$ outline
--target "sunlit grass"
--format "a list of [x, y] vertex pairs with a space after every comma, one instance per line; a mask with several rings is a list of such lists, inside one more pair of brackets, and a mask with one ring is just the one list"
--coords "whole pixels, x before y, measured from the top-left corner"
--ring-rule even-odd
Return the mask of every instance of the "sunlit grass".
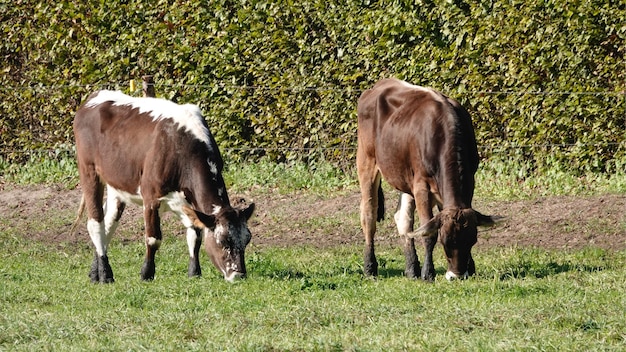
[[476, 197], [498, 200], [530, 199], [541, 197], [559, 195], [568, 195], [585, 196], [601, 194], [626, 194], [626, 161], [615, 160], [610, 172], [604, 173], [583, 172], [578, 170], [570, 170], [566, 166], [555, 164], [545, 170], [534, 170], [530, 163], [519, 161], [513, 161], [492, 160], [482, 162], [476, 175]]
[[[126, 242], [119, 239], [133, 235], [121, 228], [108, 253], [117, 281], [111, 285], [92, 285], [87, 276], [93, 253], [88, 237], [82, 244], [66, 243], [49, 244], [31, 240], [26, 234], [31, 231], [45, 233], [47, 225], [63, 222], [60, 212], [50, 212], [45, 223], [30, 220], [10, 224], [0, 216], [0, 350], [30, 351], [35, 350], [232, 350], [243, 351], [312, 350], [328, 351], [449, 350], [469, 351], [534, 350], [563, 351], [621, 350], [626, 342], [624, 314], [626, 310], [626, 252], [589, 248], [578, 250], [548, 250], [533, 248], [475, 248], [477, 274], [467, 281], [450, 283], [442, 279], [446, 264], [440, 245], [433, 254], [438, 278], [432, 285], [403, 278], [404, 258], [400, 247], [381, 243], [377, 246], [380, 278], [374, 280], [362, 277], [362, 244], [321, 249], [305, 246], [282, 248], [256, 246], [253, 242], [246, 251], [248, 278], [233, 285], [226, 283], [202, 253], [203, 278], [187, 279], [187, 248], [183, 236], [166, 236], [157, 256], [157, 274], [154, 282], [143, 283], [138, 276], [145, 250], [141, 242]], [[537, 196], [571, 194], [626, 193], [626, 174], [618, 169], [612, 174], [578, 174], [558, 168], [540, 173], [525, 165], [486, 161], [478, 171], [476, 197], [499, 200], [525, 199]], [[227, 165], [224, 174], [231, 193], [246, 192], [253, 194], [304, 192], [320, 197], [331, 197], [358, 190], [355, 171], [338, 169], [329, 164], [309, 165], [297, 162], [279, 165], [262, 159], [256, 163]], [[34, 160], [21, 167], [0, 162], [1, 182], [24, 185], [48, 183], [73, 188], [79, 182], [73, 158], [59, 161]], [[332, 233], [341, 221], [359, 222], [344, 216], [312, 219], [309, 226]], [[598, 231], [602, 231], [603, 223], [598, 221]]]
[[[626, 161], [615, 160], [607, 173], [582, 172], [577, 170], [569, 170], [565, 165], [554, 165], [544, 170], [535, 170], [531, 164], [521, 161], [487, 160], [482, 162], [476, 175], [476, 196], [483, 199], [500, 200], [529, 199], [554, 195], [573, 195], [582, 196], [600, 194], [626, 194]], [[347, 191], [358, 191], [358, 182], [355, 165], [339, 168], [328, 162], [318, 162], [314, 164], [308, 164], [301, 161], [294, 161], [287, 163], [278, 163], [265, 159], [252, 162], [226, 164], [223, 174], [230, 193], [246, 192], [260, 195], [268, 193], [288, 194], [295, 192], [305, 192], [325, 196], [339, 195]], [[79, 182], [75, 159], [68, 157], [53, 158], [41, 157], [32, 159], [22, 165], [11, 164], [0, 158], [0, 183], [21, 185], [42, 184], [53, 184], [68, 188], [76, 187]]]
[[[89, 284], [87, 274], [92, 254], [89, 246], [52, 250], [42, 243], [13, 242], [0, 255], [0, 275], [3, 285], [0, 295], [0, 349], [23, 350], [265, 350], [358, 350], [378, 351], [399, 350], [619, 350], [626, 341], [626, 323], [623, 319], [626, 253], [592, 249], [576, 251], [556, 251], [516, 248], [495, 248], [476, 251], [477, 275], [464, 282], [448, 282], [440, 275], [432, 285], [402, 277], [403, 259], [400, 248], [379, 246], [381, 275], [378, 281], [362, 277], [361, 246], [343, 246], [322, 250], [309, 247], [279, 248], [249, 247], [248, 252], [248, 279], [235, 284], [226, 283], [203, 254], [204, 277], [197, 279], [186, 278], [186, 245], [182, 239], [167, 238], [158, 254], [156, 279], [149, 283], [141, 282], [138, 274], [144, 252], [141, 244], [124, 244], [114, 240], [109, 254], [117, 282], [110, 285]], [[446, 263], [438, 246], [435, 255], [436, 270], [441, 274]], [[0, 229], [0, 240], [8, 233]]]

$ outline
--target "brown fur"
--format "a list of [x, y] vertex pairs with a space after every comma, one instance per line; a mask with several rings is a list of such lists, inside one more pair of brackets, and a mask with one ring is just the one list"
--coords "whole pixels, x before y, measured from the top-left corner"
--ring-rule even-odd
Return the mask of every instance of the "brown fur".
[[[104, 216], [103, 201], [105, 185], [134, 196], [140, 190], [144, 208], [146, 255], [141, 274], [143, 280], [153, 280], [155, 268], [154, 258], [161, 242], [160, 213], [162, 199], [173, 194], [182, 194], [194, 211], [189, 213], [197, 236], [194, 252], [190, 254], [189, 276], [200, 275], [198, 252], [202, 238], [200, 234], [202, 229], [214, 230], [216, 223], [222, 224], [224, 241], [218, 242], [211, 236], [206, 236], [206, 246], [213, 262], [230, 279], [235, 275], [245, 275], [244, 249], [251, 238], [246, 223], [254, 208], [253, 204], [246, 209], [235, 209], [231, 206], [222, 175], [223, 161], [216, 143], [197, 107], [190, 105], [183, 106], [152, 98], [132, 98], [117, 92], [102, 91], [94, 94], [79, 109], [74, 120], [74, 130], [80, 179], [83, 192], [78, 218], [85, 209], [90, 220], [103, 224]], [[90, 275], [93, 281], [113, 282], [113, 275], [105, 255], [97, 253]], [[112, 233], [104, 234], [99, 228], [89, 230], [92, 237], [104, 251]], [[119, 198], [111, 214], [117, 223], [125, 205]], [[94, 99], [99, 98], [101, 93], [103, 98], [96, 104], [89, 104]], [[153, 111], [152, 107], [163, 107], [161, 111]], [[205, 214], [204, 218], [194, 212]]]
[[[405, 273], [410, 277], [416, 277], [420, 269], [413, 238], [417, 234], [424, 239], [426, 249], [424, 266], [421, 277], [426, 280], [434, 280], [434, 268], [432, 262], [432, 251], [439, 233], [450, 263], [448, 270], [461, 275], [473, 262], [470, 251], [475, 242], [477, 225], [489, 223], [490, 218], [483, 216], [471, 209], [474, 186], [474, 174], [478, 166], [478, 154], [473, 128], [469, 114], [458, 102], [434, 90], [410, 85], [397, 79], [385, 79], [363, 93], [358, 102], [358, 137], [357, 166], [361, 192], [361, 222], [365, 238], [365, 275], [377, 275], [377, 265], [374, 252], [374, 236], [376, 229], [376, 219], [380, 219], [380, 184], [382, 177], [396, 189], [411, 196], [412, 200], [409, 206], [410, 217], [397, 225], [406, 237], [404, 251], [407, 263]], [[413, 234], [413, 209], [417, 211], [421, 227]], [[434, 218], [432, 209], [436, 204], [442, 211]]]

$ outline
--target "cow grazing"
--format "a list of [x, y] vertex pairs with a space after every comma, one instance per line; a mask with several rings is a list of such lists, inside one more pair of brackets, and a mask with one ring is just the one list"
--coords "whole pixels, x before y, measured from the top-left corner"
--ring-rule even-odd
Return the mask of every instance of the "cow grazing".
[[[377, 276], [378, 267], [374, 251], [374, 236], [376, 228], [376, 220], [380, 221], [384, 212], [384, 202], [381, 185], [381, 175], [392, 186], [401, 192], [398, 209], [394, 217], [400, 235], [404, 235], [405, 273], [407, 277], [416, 278], [421, 268], [415, 249], [414, 238], [423, 237], [425, 247], [425, 256], [421, 276], [425, 280], [434, 280], [435, 274], [432, 256], [433, 249], [439, 236], [448, 262], [446, 278], [450, 280], [474, 274], [475, 268], [470, 249], [477, 241], [477, 226], [494, 224], [496, 218], [480, 214], [471, 208], [474, 189], [474, 177], [479, 161], [475, 137], [469, 113], [456, 101], [432, 89], [416, 86], [397, 79], [383, 79], [362, 94], [358, 102], [358, 139], [357, 166], [361, 192], [360, 216], [365, 239], [364, 262], [364, 274]], [[418, 214], [421, 226], [413, 233], [415, 209]], [[433, 206], [438, 205], [440, 212], [433, 216]]]
[[[140, 273], [143, 280], [153, 280], [155, 273], [155, 254], [161, 243], [160, 215], [166, 211], [172, 211], [178, 215], [187, 229], [186, 236], [190, 256], [188, 272], [189, 276], [200, 276], [199, 250], [204, 236], [206, 250], [215, 266], [222, 272], [226, 280], [231, 281], [246, 275], [244, 251], [252, 236], [246, 224], [254, 209], [254, 203], [247, 206], [231, 206], [222, 175], [223, 161], [215, 141], [197, 105], [179, 105], [163, 99], [130, 97], [118, 91], [105, 91], [94, 92], [78, 110], [73, 123], [80, 180], [83, 192], [80, 209], [85, 208], [88, 214], [87, 228], [96, 252], [89, 276], [93, 282], [107, 283], [115, 281], [107, 256], [107, 249], [126, 204], [133, 202], [144, 207], [146, 257]], [[107, 197], [103, 205], [105, 184]]]

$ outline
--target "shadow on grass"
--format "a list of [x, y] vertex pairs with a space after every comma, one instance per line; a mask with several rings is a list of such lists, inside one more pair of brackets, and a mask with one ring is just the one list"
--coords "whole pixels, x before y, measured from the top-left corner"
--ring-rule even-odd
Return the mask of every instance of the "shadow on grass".
[[607, 268], [603, 266], [581, 264], [565, 263], [559, 263], [552, 261], [545, 263], [536, 263], [528, 261], [530, 262], [523, 262], [513, 263], [503, 270], [499, 276], [500, 280], [527, 278], [537, 278], [539, 279], [564, 273], [571, 272], [585, 272], [590, 273], [602, 271]]
[[[333, 272], [321, 273], [306, 273], [298, 270], [286, 268], [277, 268], [274, 270], [267, 270], [256, 272], [256, 275], [270, 279], [281, 280], [296, 280], [320, 283], [324, 281], [334, 280], [336, 279], [346, 281], [346, 278], [353, 278], [350, 281], [370, 279], [364, 275], [362, 268], [339, 268]], [[405, 273], [403, 268], [391, 267], [385, 267], [383, 268], [379, 268], [377, 279], [385, 279], [397, 277], [405, 277]], [[437, 276], [442, 276], [446, 273], [444, 268], [437, 268], [436, 271]]]

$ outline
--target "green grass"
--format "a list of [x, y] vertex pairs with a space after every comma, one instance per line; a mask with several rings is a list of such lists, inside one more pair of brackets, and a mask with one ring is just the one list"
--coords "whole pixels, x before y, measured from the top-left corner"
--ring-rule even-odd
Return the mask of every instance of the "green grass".
[[508, 161], [498, 160], [490, 160], [482, 162], [476, 175], [476, 197], [498, 200], [531, 199], [541, 197], [559, 195], [569, 195], [584, 196], [602, 194], [626, 194], [626, 160], [614, 160], [606, 173], [596, 173], [587, 171], [573, 170], [564, 165], [553, 163], [546, 169], [536, 170], [527, 162], [512, 160]]
[[442, 253], [435, 254], [438, 279], [432, 284], [409, 280], [401, 276], [404, 264], [400, 248], [380, 247], [381, 277], [377, 280], [362, 278], [361, 247], [346, 246], [322, 251], [307, 247], [284, 249], [251, 247], [248, 251], [249, 278], [236, 284], [226, 283], [203, 255], [204, 278], [192, 279], [186, 277], [186, 251], [184, 240], [166, 240], [157, 258], [157, 277], [153, 283], [141, 282], [138, 274], [144, 251], [140, 243], [125, 245], [115, 241], [109, 255], [117, 279], [113, 285], [91, 285], [87, 276], [92, 253], [89, 246], [51, 248], [21, 239], [4, 242], [10, 231], [2, 230], [3, 250], [0, 255], [0, 349], [21, 351], [42, 350], [235, 350], [242, 351], [291, 350], [329, 350], [380, 351], [397, 350], [512, 351], [535, 350], [558, 351], [567, 350], [594, 351], [621, 350], [626, 342], [626, 279], [626, 253], [590, 249], [574, 252], [508, 248], [476, 251], [477, 276], [465, 282], [447, 282], [442, 277], [444, 266]]
[[[546, 170], [534, 170], [530, 164], [520, 161], [487, 160], [482, 162], [476, 175], [476, 188], [475, 197], [492, 200], [504, 200], [529, 199], [554, 195], [568, 195], [585, 196], [601, 194], [626, 194], [626, 161], [617, 160], [613, 162], [610, 172], [605, 173], [583, 172], [571, 170], [562, 165], [553, 164]], [[225, 178], [230, 189], [236, 192], [253, 190], [255, 193], [274, 192], [285, 194], [302, 191], [326, 196], [348, 191], [358, 190], [358, 181], [355, 167], [344, 170], [335, 168], [330, 163], [310, 166], [300, 162], [295, 162], [288, 164], [277, 164], [263, 160], [257, 163], [226, 165]]]
[[[27, 231], [44, 232], [46, 224], [60, 224], [61, 215], [49, 211], [45, 223], [11, 225], [0, 217], [0, 350], [103, 351], [178, 350], [263, 351], [301, 350], [310, 351], [435, 351], [622, 351], [626, 345], [626, 252], [589, 248], [581, 250], [549, 250], [522, 248], [475, 248], [477, 275], [467, 281], [447, 283], [443, 277], [445, 261], [439, 245], [434, 255], [438, 279], [430, 284], [403, 278], [404, 260], [399, 246], [377, 245], [380, 276], [376, 281], [362, 277], [362, 248], [361, 243], [320, 250], [305, 246], [287, 248], [259, 247], [252, 244], [247, 251], [248, 278], [233, 285], [225, 282], [202, 253], [203, 278], [187, 279], [187, 251], [184, 239], [167, 235], [157, 257], [157, 275], [154, 282], [142, 283], [138, 277], [145, 250], [140, 242], [123, 242], [124, 231], [113, 239], [109, 255], [117, 282], [111, 285], [91, 285], [87, 276], [93, 251], [87, 238], [82, 244], [46, 244], [29, 240]], [[529, 171], [523, 164], [483, 164], [477, 176], [477, 197], [496, 199], [528, 198], [548, 194], [626, 193], [626, 173], [573, 175], [558, 169], [542, 174]], [[339, 171], [328, 165], [274, 164], [265, 161], [248, 165], [231, 165], [224, 174], [232, 193], [305, 192], [327, 197], [358, 189], [353, 170]], [[1, 184], [53, 183], [72, 188], [78, 182], [74, 163], [70, 160], [59, 162], [30, 163], [26, 169], [0, 162]]]
[[75, 187], [78, 183], [78, 172], [76, 164], [76, 160], [72, 157], [63, 157], [53, 158], [42, 156], [34, 156], [23, 164], [16, 164], [8, 162], [5, 158], [0, 157], [0, 183], [6, 183], [22, 185], [43, 184], [58, 184], [67, 187]]
[[[626, 193], [626, 161], [615, 160], [609, 173], [582, 172], [570, 170], [562, 165], [552, 165], [549, 169], [538, 171], [533, 169], [532, 165], [521, 161], [486, 160], [482, 162], [476, 175], [476, 190], [475, 197], [493, 200], [529, 199], [551, 195], [574, 195], [581, 196], [599, 194], [619, 194]], [[295, 192], [305, 192], [325, 196], [358, 190], [358, 183], [355, 166], [340, 170], [329, 163], [322, 162], [312, 165], [297, 161], [289, 163], [276, 163], [263, 159], [253, 163], [225, 164], [224, 177], [230, 193], [251, 192], [260, 195], [267, 193], [289, 194]], [[56, 158], [33, 158], [24, 165], [11, 164], [0, 158], [0, 183], [25, 185], [34, 184], [55, 184], [68, 188], [74, 188], [79, 182], [75, 159], [66, 157]]]

